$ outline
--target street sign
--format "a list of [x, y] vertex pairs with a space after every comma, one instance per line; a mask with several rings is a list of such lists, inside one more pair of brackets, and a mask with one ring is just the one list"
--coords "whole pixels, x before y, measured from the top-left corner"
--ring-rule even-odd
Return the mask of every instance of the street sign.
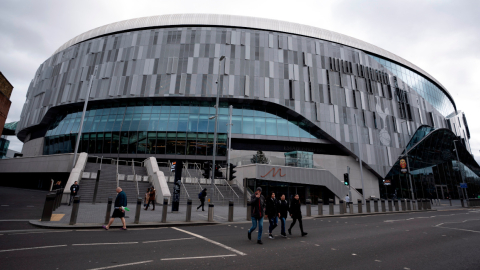
[[463, 188], [467, 188], [467, 183], [460, 183], [460, 187]]

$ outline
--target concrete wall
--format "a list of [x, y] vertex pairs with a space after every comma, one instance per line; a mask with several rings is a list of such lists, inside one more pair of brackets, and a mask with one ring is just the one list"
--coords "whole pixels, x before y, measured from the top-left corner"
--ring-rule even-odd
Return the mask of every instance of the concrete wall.
[[69, 153], [70, 154], [60, 154], [44, 156], [30, 157], [25, 157], [8, 159], [4, 159], [0, 160], [0, 173], [49, 173], [70, 172], [72, 168], [73, 158], [73, 154]]
[[[335, 176], [339, 181], [343, 182], [343, 174], [347, 172], [347, 166], [350, 166], [350, 178], [351, 186], [357, 189], [362, 189], [359, 162], [350, 156], [342, 156], [328, 155], [314, 154], [313, 158], [315, 166], [327, 170]], [[366, 198], [373, 196], [379, 198], [380, 195], [377, 177], [367, 169], [363, 168], [364, 192]], [[236, 150], [232, 150], [231, 155], [231, 159], [243, 157], [250, 157], [257, 153], [256, 151]], [[284, 152], [274, 152], [264, 151], [263, 153], [268, 157], [275, 157], [279, 159], [284, 158]], [[245, 178], [253, 178], [256, 176], [242, 175], [245, 173], [237, 171], [236, 175], [239, 182]], [[356, 203], [356, 199], [360, 199], [362, 197], [354, 190], [352, 190], [352, 195], [351, 199]]]
[[43, 150], [44, 138], [42, 137], [43, 138], [39, 138], [28, 141], [24, 144], [22, 149], [22, 153], [24, 157], [34, 157], [43, 155]]
[[149, 178], [149, 180], [157, 191], [156, 194], [156, 198], [155, 198], [157, 203], [163, 204], [164, 197], [168, 199], [169, 203], [171, 202], [171, 195], [165, 176], [163, 172], [159, 170], [157, 160], [153, 157], [148, 157], [144, 162]]

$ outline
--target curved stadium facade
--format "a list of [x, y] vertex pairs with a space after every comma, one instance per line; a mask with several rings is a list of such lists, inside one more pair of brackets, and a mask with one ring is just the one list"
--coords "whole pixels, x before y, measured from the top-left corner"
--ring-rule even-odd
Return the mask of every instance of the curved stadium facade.
[[[214, 105], [219, 79], [220, 99], [217, 153], [221, 162], [226, 162], [228, 134], [229, 106], [233, 106], [231, 158], [239, 164], [243, 157], [250, 157], [258, 150], [264, 151], [272, 159], [284, 157], [284, 153], [294, 151], [313, 152], [314, 165], [328, 170], [341, 182], [348, 165], [351, 169], [351, 186], [368, 196], [388, 196], [409, 197], [410, 187], [406, 177], [400, 173], [399, 158], [407, 151], [416, 197], [427, 197], [428, 193], [459, 198], [458, 185], [465, 179], [469, 184], [469, 193], [478, 193], [478, 165], [471, 155], [468, 126], [464, 114], [458, 110], [449, 92], [433, 77], [405, 59], [368, 43], [331, 31], [293, 23], [257, 18], [223, 15], [187, 14], [154, 16], [123, 21], [99, 27], [75, 37], [63, 45], [39, 67], [30, 85], [16, 133], [24, 143], [23, 155], [32, 156], [74, 152], [84, 102], [92, 75], [93, 79], [79, 151], [98, 156], [126, 159], [144, 159], [152, 156], [160, 160], [202, 161], [212, 159], [214, 120], [209, 119], [215, 112]], [[358, 161], [361, 149], [365, 183], [362, 191]], [[383, 186], [383, 179], [391, 180], [392, 186]], [[461, 162], [456, 162], [455, 146]]]

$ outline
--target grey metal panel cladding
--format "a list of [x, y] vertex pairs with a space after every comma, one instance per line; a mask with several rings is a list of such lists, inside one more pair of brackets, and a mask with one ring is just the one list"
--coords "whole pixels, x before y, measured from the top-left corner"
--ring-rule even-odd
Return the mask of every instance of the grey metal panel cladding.
[[[334, 97], [335, 113], [329, 116], [326, 71], [317, 59], [328, 58], [332, 52], [322, 47], [330, 42], [281, 33], [274, 33], [273, 48], [269, 48], [268, 33], [261, 30], [243, 29], [240, 41], [245, 37], [245, 46], [220, 44], [215, 34], [224, 31], [228, 32], [232, 29], [207, 27], [180, 28], [176, 27], [154, 30], [159, 33], [157, 44], [130, 47], [137, 42], [135, 36], [142, 36], [139, 31], [116, 34], [114, 39], [118, 39], [116, 47], [102, 46], [98, 54], [87, 53], [88, 44], [82, 43], [71, 46], [70, 50], [78, 51], [66, 73], [54, 73], [54, 65], [62, 65], [70, 59], [61, 58], [56, 54], [42, 64], [35, 76], [34, 82], [27, 92], [27, 100], [31, 102], [37, 92], [45, 88], [44, 100], [34, 108], [25, 105], [20, 124], [22, 128], [38, 124], [38, 122], [27, 122], [27, 118], [35, 109], [44, 108], [44, 114], [48, 105], [59, 106], [61, 100], [67, 103], [83, 102], [90, 77], [96, 64], [105, 68], [104, 72], [99, 72], [92, 87], [92, 100], [99, 100], [140, 96], [160, 97], [175, 94], [194, 96], [213, 97], [216, 92], [213, 74], [217, 72], [214, 64], [215, 54], [223, 54], [228, 46], [230, 50], [227, 60], [231, 63], [226, 70], [225, 94], [237, 98], [258, 99], [273, 102], [297, 111], [353, 152], [357, 151], [352, 144], [338, 135], [344, 133], [340, 128], [343, 124], [343, 109], [345, 96], [337, 93], [345, 93], [345, 89], [334, 86], [329, 87]], [[191, 29], [208, 34], [211, 38], [205, 39], [207, 43], [197, 44], [189, 44], [189, 39], [185, 40], [193, 50], [180, 50], [187, 45], [168, 41], [168, 31], [180, 31], [182, 35]], [[357, 93], [357, 106], [361, 108], [360, 101], [360, 93], [367, 108], [370, 94], [361, 88]], [[295, 101], [289, 101], [289, 79], [294, 80]], [[122, 54], [130, 59], [115, 56], [119, 46], [126, 46]], [[151, 55], [147, 52], [161, 46], [161, 53]], [[185, 74], [191, 77], [190, 89], [186, 89]], [[308, 67], [303, 67], [302, 56], [306, 52]], [[377, 163], [372, 165], [389, 166], [377, 157]], [[244, 54], [247, 47], [252, 51], [248, 58]], [[65, 95], [62, 91], [71, 92], [68, 99], [62, 99]], [[350, 108], [360, 116], [362, 109]], [[319, 56], [315, 46], [307, 44], [319, 43]], [[396, 109], [390, 109], [389, 115], [396, 115]], [[63, 83], [71, 83], [70, 87], [60, 87]], [[285, 45], [283, 49], [276, 48], [279, 43]], [[309, 61], [311, 53], [318, 57]], [[258, 38], [262, 36], [267, 37], [263, 42]], [[287, 36], [292, 40], [289, 48]], [[370, 63], [376, 66], [376, 62], [372, 58]], [[438, 112], [433, 111], [437, 117], [442, 117]], [[381, 145], [379, 141], [374, 141], [374, 145]], [[236, 48], [235, 53], [231, 53], [232, 47]], [[43, 118], [41, 113], [35, 120]], [[340, 124], [336, 128], [331, 122]], [[354, 126], [350, 126], [348, 130], [355, 130]], [[262, 47], [256, 47], [256, 43], [260, 43]], [[429, 113], [433, 106], [428, 105]], [[145, 89], [141, 88], [145, 80]]]

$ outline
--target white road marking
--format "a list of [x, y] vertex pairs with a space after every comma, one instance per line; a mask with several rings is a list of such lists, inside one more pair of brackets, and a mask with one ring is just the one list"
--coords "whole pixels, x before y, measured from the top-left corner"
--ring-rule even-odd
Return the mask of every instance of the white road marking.
[[55, 231], [36, 231], [32, 232], [16, 233], [12, 233], [8, 235], [16, 235], [31, 234], [48, 233], [57, 233], [70, 232], [73, 230], [64, 230], [60, 231], [59, 230]]
[[320, 246], [317, 244], [315, 244], [315, 246]]
[[356, 256], [357, 254], [352, 253], [353, 256]]
[[104, 245], [114, 245], [131, 244], [138, 244], [138, 242], [119, 242], [117, 243], [93, 243], [77, 244], [72, 244], [72, 246], [87, 246]]
[[213, 215], [216, 217], [221, 219], [225, 219], [226, 221], [227, 218], [216, 215]]
[[123, 264], [111, 266], [98, 268], [90, 269], [91, 270], [97, 270], [108, 269], [120, 267], [134, 265], [148, 263], [153, 262], [153, 260], [148, 260], [150, 261], [146, 261], [131, 263]]
[[440, 228], [449, 229], [456, 230], [465, 231], [469, 232], [480, 233], [480, 231], [471, 230], [463, 229], [456, 228], [442, 227], [437, 227]]
[[379, 260], [374, 260], [377, 262], [382, 262]]
[[210, 258], [214, 258], [225, 257], [238, 256], [235, 254], [231, 254], [227, 255], [223, 255], [209, 256], [191, 257], [175, 258], [168, 258], [160, 259], [165, 261], [170, 260], [178, 260], [195, 259]]
[[185, 230], [174, 227], [171, 228], [191, 235], [209, 242], [213, 244], [217, 245], [226, 249], [234, 252], [242, 256], [248, 255], [247, 254], [230, 247], [202, 236]]
[[42, 249], [50, 248], [61, 247], [65, 247], [68, 245], [57, 245], [53, 246], [46, 246], [36, 247], [26, 248], [22, 248], [6, 250], [0, 250], [0, 252], [5, 252], [18, 251], [25, 250]]
[[194, 237], [190, 237], [192, 238], [187, 238], [171, 239], [161, 240], [147, 241], [142, 242], [144, 243], [153, 243], [162, 242], [175, 241], [184, 240], [197, 239]]

